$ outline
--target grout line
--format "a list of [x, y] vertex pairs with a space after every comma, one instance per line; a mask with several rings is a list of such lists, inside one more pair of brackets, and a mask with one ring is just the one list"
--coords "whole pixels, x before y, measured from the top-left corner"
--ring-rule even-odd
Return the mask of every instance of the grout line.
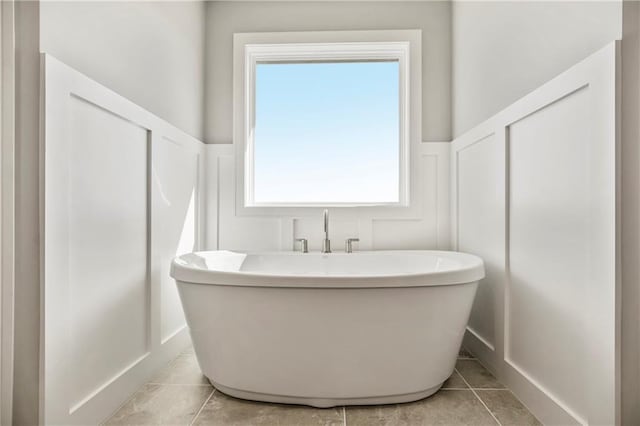
[[216, 391], [218, 389], [213, 388], [212, 392], [204, 402], [189, 424], [189, 426], [191, 426], [194, 424], [198, 417], [201, 413], [206, 405], [212, 397]]
[[195, 387], [200, 386], [209, 387], [213, 385], [203, 383], [199, 384], [189, 383], [172, 383], [152, 382], [148, 382], [147, 385], [153, 385], [174, 386], [193, 386]]
[[343, 422], [344, 426], [348, 425], [347, 424], [346, 417], [346, 408], [345, 406], [341, 407], [343, 408]]
[[483, 391], [510, 391], [509, 389], [505, 388], [489, 388], [475, 387], [474, 390]]
[[470, 390], [470, 388], [444, 388], [444, 387], [439, 390], [446, 391], [452, 390], [457, 391], [466, 390]]
[[113, 411], [106, 419], [99, 423], [100, 426], [107, 424], [118, 412], [138, 394], [139, 394], [142, 389], [145, 388], [148, 383], [145, 383], [139, 388], [128, 398]]
[[499, 426], [503, 426], [497, 418], [489, 408], [479, 396], [474, 388], [471, 387], [471, 386], [459, 371], [458, 371], [456, 367], [454, 370], [459, 374], [462, 379], [467, 385], [476, 397], [497, 423]]
[[504, 388], [477, 388], [479, 387], [474, 388], [468, 387], [470, 388], [444, 388], [444, 387], [439, 390], [447, 391], [445, 390], [472, 390], [470, 389], [481, 391], [507, 391], [511, 392], [510, 389]]

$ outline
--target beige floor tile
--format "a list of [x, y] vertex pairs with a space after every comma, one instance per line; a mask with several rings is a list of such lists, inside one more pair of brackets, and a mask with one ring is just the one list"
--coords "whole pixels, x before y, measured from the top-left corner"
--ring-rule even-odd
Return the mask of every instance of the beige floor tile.
[[476, 360], [470, 360], [462, 359], [457, 361], [456, 365], [456, 369], [472, 388], [486, 388], [503, 389], [504, 387], [493, 375]]
[[193, 346], [190, 346], [184, 350], [181, 355], [195, 355], [195, 351]]
[[471, 390], [441, 390], [430, 397], [417, 402], [395, 405], [364, 407], [347, 407], [346, 412], [347, 426], [406, 426], [429, 425], [473, 425], [477, 426], [484, 425], [493, 425], [497, 424], [491, 415], [476, 397]]
[[167, 425], [176, 426], [189, 424], [202, 406], [213, 390], [212, 386], [172, 385], [147, 384], [116, 412], [105, 424], [110, 425]]
[[198, 364], [195, 354], [186, 353], [179, 356], [164, 368], [155, 378], [151, 380], [151, 383], [170, 384], [210, 384], [206, 378], [202, 373]]
[[476, 390], [479, 396], [488, 407], [494, 415], [503, 426], [537, 426], [541, 424], [517, 398], [508, 390]]
[[454, 371], [452, 375], [445, 382], [442, 387], [442, 389], [467, 389], [468, 387], [467, 385], [459, 374], [455, 371]]
[[228, 426], [271, 426], [275, 425], [282, 426], [305, 426], [320, 425], [324, 426], [343, 425], [343, 407], [320, 409], [306, 406], [273, 404], [249, 401], [233, 398], [216, 391], [196, 419], [193, 425]]

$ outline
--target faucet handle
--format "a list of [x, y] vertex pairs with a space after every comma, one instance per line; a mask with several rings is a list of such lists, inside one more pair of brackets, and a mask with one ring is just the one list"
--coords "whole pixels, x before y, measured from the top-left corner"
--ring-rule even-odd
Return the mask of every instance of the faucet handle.
[[307, 239], [303, 238], [297, 238], [296, 237], [295, 242], [300, 242], [301, 244], [301, 249], [302, 253], [308, 253], [308, 243]]
[[347, 253], [351, 253], [353, 252], [352, 243], [355, 242], [359, 242], [359, 238], [347, 238], [345, 242], [345, 252]]

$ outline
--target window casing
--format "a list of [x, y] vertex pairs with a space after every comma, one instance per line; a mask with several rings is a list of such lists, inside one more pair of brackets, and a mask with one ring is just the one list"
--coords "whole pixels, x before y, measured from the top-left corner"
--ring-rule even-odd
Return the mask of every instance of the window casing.
[[[252, 43], [244, 45], [244, 93], [242, 153], [242, 171], [243, 206], [248, 208], [255, 207], [353, 207], [376, 206], [408, 206], [410, 199], [410, 87], [410, 41], [372, 41], [366, 42], [283, 43]], [[256, 196], [255, 168], [256, 160], [256, 79], [259, 66], [263, 64], [294, 64], [359, 63], [368, 63], [383, 62], [397, 64], [398, 149], [397, 154], [397, 192], [394, 197], [383, 199], [346, 199], [338, 197], [323, 197], [324, 199], [287, 200], [283, 201]], [[287, 158], [281, 160], [286, 163]]]

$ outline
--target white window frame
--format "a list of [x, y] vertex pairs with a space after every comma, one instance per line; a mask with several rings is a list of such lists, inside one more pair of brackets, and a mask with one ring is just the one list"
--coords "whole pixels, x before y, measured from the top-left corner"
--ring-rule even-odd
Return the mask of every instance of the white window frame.
[[[368, 211], [372, 213], [393, 210], [396, 216], [404, 216], [400, 212], [410, 210], [415, 196], [415, 162], [412, 153], [416, 151], [421, 138], [421, 30], [382, 30], [378, 31], [337, 31], [270, 33], [244, 33], [234, 34], [234, 144], [236, 148], [236, 213], [248, 215], [315, 215], [318, 209], [328, 207], [337, 207], [344, 211]], [[254, 201], [253, 180], [253, 128], [255, 121], [255, 80], [256, 64], [263, 62], [323, 61], [351, 61], [371, 60], [391, 60], [399, 62], [399, 117], [400, 121], [399, 136], [400, 140], [399, 157], [399, 201], [386, 203], [373, 202], [369, 203], [354, 202], [334, 203], [259, 203]]]

